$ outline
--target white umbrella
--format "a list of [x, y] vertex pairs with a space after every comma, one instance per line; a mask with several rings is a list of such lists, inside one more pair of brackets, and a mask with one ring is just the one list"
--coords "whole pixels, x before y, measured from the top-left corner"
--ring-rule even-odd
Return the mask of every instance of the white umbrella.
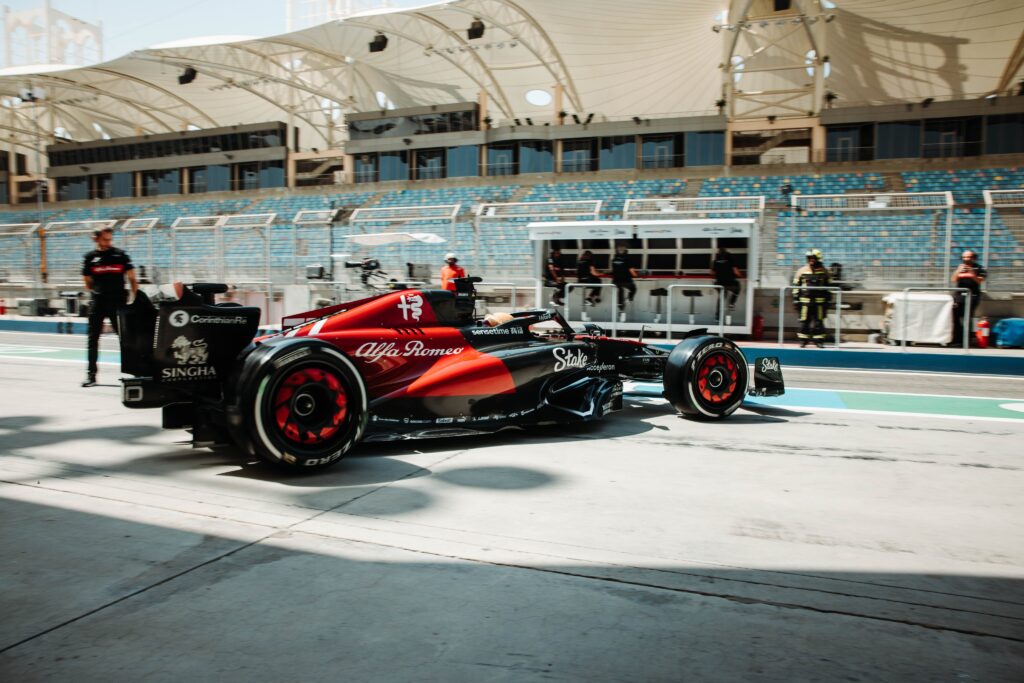
[[432, 244], [437, 244], [447, 242], [444, 238], [434, 233], [420, 232], [416, 233], [400, 232], [387, 232], [385, 233], [373, 233], [354, 235], [349, 235], [347, 238], [357, 244], [371, 246], [400, 243], [417, 242]]

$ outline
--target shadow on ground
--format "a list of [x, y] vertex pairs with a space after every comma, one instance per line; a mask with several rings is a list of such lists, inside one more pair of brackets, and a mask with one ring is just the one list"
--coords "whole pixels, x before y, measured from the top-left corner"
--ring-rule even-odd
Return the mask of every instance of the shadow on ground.
[[264, 537], [259, 543], [0, 498], [0, 546], [6, 585], [0, 596], [0, 670], [6, 680], [43, 681], [126, 680], [446, 680], [626, 680], [891, 681], [922, 680], [1017, 681], [1024, 666], [1024, 581], [980, 576], [762, 570], [678, 565], [652, 567], [563, 562], [554, 557], [490, 553], [484, 548], [432, 552], [429, 543], [413, 549], [296, 533]]

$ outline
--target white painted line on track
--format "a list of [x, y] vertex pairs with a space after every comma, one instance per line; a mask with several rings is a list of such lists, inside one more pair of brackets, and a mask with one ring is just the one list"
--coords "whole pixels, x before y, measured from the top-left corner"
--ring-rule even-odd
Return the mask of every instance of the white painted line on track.
[[969, 416], [941, 413], [921, 413], [911, 412], [866, 410], [851, 408], [838, 408], [792, 405], [775, 405], [750, 402], [760, 408], [777, 408], [783, 410], [805, 410], [809, 412], [825, 412], [848, 413], [867, 415], [912, 417], [919, 418], [933, 418], [943, 420], [953, 419], [960, 420], [974, 420], [1009, 423], [1024, 425], [1024, 420], [1013, 418], [985, 417], [981, 416]]
[[[976, 378], [980, 376], [976, 373], [959, 373], [928, 371], [905, 371], [878, 369], [858, 369], [836, 368], [805, 367], [800, 366], [784, 365], [782, 369], [803, 372], [836, 373], [865, 374], [904, 375], [955, 378], [959, 377], [968, 378]], [[990, 375], [984, 375], [986, 381], [993, 380], [1024, 381], [1024, 376]]]
[[[798, 390], [805, 392], [840, 393], [845, 393], [887, 396], [905, 396], [931, 398], [945, 398], [965, 400], [982, 400], [1005, 401], [1013, 403], [1020, 403], [1022, 399], [1018, 397], [1013, 398], [990, 396], [973, 396], [938, 394], [931, 394], [913, 393], [902, 391], [878, 391], [842, 389], [814, 387], [787, 386], [787, 389]], [[658, 383], [623, 381], [623, 392], [629, 392], [639, 388], [651, 389], [656, 388], [660, 389], [662, 385]], [[894, 412], [882, 411], [886, 414], [898, 414]], [[870, 411], [857, 411], [861, 413]]]
[[[51, 358], [43, 356], [24, 357], [18, 356], [6, 356], [9, 358], [15, 358], [20, 361], [28, 362], [39, 361], [47, 362], [68, 363], [87, 365], [87, 360], [63, 359]], [[98, 361], [98, 365], [116, 366], [120, 367], [120, 362], [102, 361]], [[5, 356], [0, 355], [0, 358], [4, 358]]]
[[802, 391], [810, 391], [836, 393], [846, 393], [891, 396], [907, 396], [933, 398], [945, 398], [967, 400], [989, 400], [1015, 402], [1020, 402], [1021, 398], [1013, 398], [990, 396], [972, 396], [939, 394], [917, 393], [902, 391], [889, 391], [840, 389], [816, 387], [810, 388], [799, 387], [793, 386], [792, 389], [799, 389]]

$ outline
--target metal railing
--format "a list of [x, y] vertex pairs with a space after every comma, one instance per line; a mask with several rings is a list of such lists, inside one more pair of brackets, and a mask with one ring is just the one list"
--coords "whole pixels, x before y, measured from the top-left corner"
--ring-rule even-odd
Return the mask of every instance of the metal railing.
[[836, 348], [840, 348], [841, 334], [841, 321], [842, 289], [838, 287], [826, 286], [812, 286], [784, 285], [779, 290], [778, 344], [783, 346], [784, 340], [784, 317], [786, 308], [784, 303], [786, 290], [794, 289], [809, 290], [820, 290], [836, 292], [835, 303], [835, 330], [834, 339]]
[[910, 291], [942, 291], [966, 293], [966, 310], [963, 316], [963, 336], [962, 347], [965, 353], [969, 353], [969, 330], [972, 317], [971, 312], [971, 305], [972, 295], [969, 289], [952, 287], [946, 288], [909, 287], [902, 289], [904, 305], [902, 306], [901, 317], [902, 336], [901, 341], [901, 351], [906, 353], [906, 327], [907, 311], [909, 307], [907, 304], [908, 300], [906, 296]]
[[475, 284], [476, 287], [488, 287], [501, 289], [510, 288], [510, 304], [513, 309], [516, 307], [518, 288], [529, 288], [534, 290], [535, 301], [534, 308], [540, 308], [540, 297], [537, 291], [537, 285], [539, 280], [535, 278], [526, 278], [529, 284], [513, 282], [491, 282], [483, 281]]
[[[725, 298], [724, 295], [725, 288], [721, 285], [705, 285], [675, 284], [666, 288], [668, 293], [667, 298], [667, 303], [666, 322], [667, 326], [666, 337], [666, 341], [672, 341], [672, 303], [671, 296], [672, 290], [677, 289], [696, 290], [701, 289], [712, 289], [718, 291], [718, 319], [719, 335], [724, 335]], [[688, 324], [695, 324], [692, 319], [692, 308], [694, 304], [692, 296], [691, 298], [691, 319]]]
[[577, 288], [613, 288], [612, 295], [611, 306], [612, 314], [610, 323], [612, 336], [616, 336], [618, 331], [618, 321], [619, 317], [618, 306], [618, 287], [613, 283], [565, 283], [565, 320], [572, 320], [571, 313], [571, 299], [570, 294], [572, 289]]
[[261, 314], [260, 325], [266, 325], [272, 324], [281, 317], [274, 315], [274, 293], [275, 289], [273, 283], [269, 281], [245, 281], [235, 283], [237, 294], [242, 295], [248, 291], [262, 293], [266, 303], [265, 307], [261, 309]]

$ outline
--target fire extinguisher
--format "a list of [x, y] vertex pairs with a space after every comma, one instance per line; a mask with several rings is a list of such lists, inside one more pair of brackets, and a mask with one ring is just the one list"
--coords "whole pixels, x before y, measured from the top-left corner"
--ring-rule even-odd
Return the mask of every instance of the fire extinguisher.
[[753, 316], [752, 322], [751, 339], [754, 341], [759, 341], [763, 339], [764, 319], [762, 315], [758, 313]]
[[988, 348], [989, 344], [989, 339], [991, 328], [991, 324], [984, 316], [976, 323], [976, 338], [979, 348]]

